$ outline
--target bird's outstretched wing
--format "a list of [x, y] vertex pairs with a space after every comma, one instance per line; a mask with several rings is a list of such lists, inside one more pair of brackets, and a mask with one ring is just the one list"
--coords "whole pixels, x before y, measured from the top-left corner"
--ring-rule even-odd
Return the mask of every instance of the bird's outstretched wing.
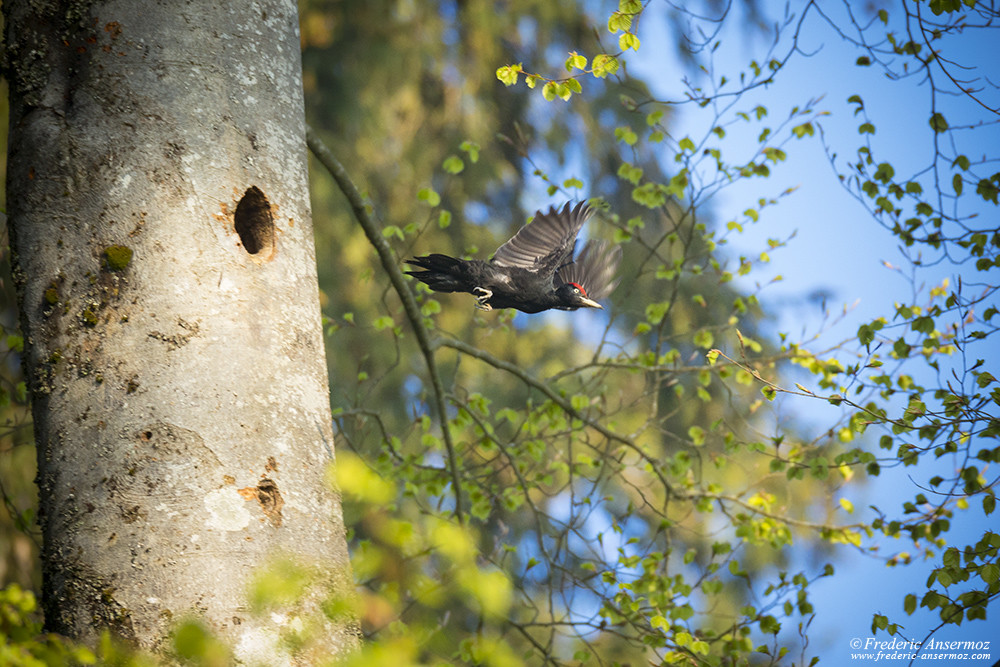
[[575, 283], [583, 289], [587, 297], [595, 301], [603, 298], [612, 292], [620, 281], [614, 277], [622, 255], [621, 246], [602, 240], [589, 240], [575, 261], [559, 269], [556, 278], [556, 283]]
[[509, 240], [499, 247], [491, 259], [491, 263], [498, 266], [523, 268], [542, 273], [553, 272], [572, 258], [576, 237], [582, 226], [594, 212], [584, 201], [571, 208], [568, 202], [561, 211], [552, 206], [547, 213], [537, 212], [533, 221], [523, 227]]

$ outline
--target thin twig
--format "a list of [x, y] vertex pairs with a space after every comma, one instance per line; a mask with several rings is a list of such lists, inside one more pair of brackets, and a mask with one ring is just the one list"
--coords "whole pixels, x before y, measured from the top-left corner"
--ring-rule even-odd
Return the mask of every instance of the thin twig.
[[480, 360], [499, 370], [503, 370], [517, 377], [527, 385], [533, 387], [542, 393], [572, 418], [579, 420], [602, 435], [610, 441], [618, 442], [633, 450], [647, 463], [662, 485], [666, 494], [665, 501], [669, 501], [672, 497], [681, 497], [664, 476], [661, 464], [653, 458], [631, 438], [615, 432], [599, 422], [589, 418], [573, 407], [571, 402], [557, 392], [547, 383], [537, 378], [515, 365], [500, 359], [487, 352], [452, 338], [438, 338], [436, 345], [448, 347]]

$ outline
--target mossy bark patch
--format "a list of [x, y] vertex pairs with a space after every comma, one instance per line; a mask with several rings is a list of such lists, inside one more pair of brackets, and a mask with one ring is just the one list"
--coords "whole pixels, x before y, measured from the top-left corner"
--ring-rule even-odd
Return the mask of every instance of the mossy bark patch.
[[126, 246], [120, 245], [113, 245], [104, 249], [103, 255], [105, 267], [110, 271], [121, 271], [128, 267], [131, 261], [133, 254], [132, 249]]

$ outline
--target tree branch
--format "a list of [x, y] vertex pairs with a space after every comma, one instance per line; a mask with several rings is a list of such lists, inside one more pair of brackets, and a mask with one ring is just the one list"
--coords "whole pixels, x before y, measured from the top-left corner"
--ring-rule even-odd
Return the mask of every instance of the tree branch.
[[447, 453], [450, 472], [455, 495], [455, 515], [459, 523], [464, 523], [464, 517], [457, 457], [447, 420], [445, 393], [434, 357], [433, 348], [419, 308], [393, 253], [374, 220], [369, 215], [362, 197], [342, 165], [309, 125], [305, 128], [307, 145], [314, 155], [335, 180], [351, 207], [353, 213], [378, 255], [382, 265], [402, 303], [406, 316], [410, 323], [425, 361], [431, 381], [433, 398], [440, 422]]
[[649, 465], [666, 492], [666, 500], [675, 497], [681, 497], [664, 475], [659, 462], [655, 460], [632, 439], [611, 430], [602, 424], [584, 415], [573, 407], [571, 402], [557, 392], [547, 383], [533, 376], [515, 365], [498, 358], [485, 351], [453, 338], [441, 338], [436, 341], [437, 345], [451, 348], [480, 360], [497, 369], [506, 371], [542, 393], [571, 417], [579, 420], [602, 435], [610, 441], [618, 442], [633, 450]]

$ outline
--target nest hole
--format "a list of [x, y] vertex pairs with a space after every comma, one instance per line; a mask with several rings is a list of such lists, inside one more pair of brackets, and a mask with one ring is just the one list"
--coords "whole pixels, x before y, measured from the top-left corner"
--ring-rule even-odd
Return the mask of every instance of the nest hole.
[[255, 186], [251, 186], [246, 191], [236, 206], [234, 217], [235, 229], [245, 250], [250, 254], [264, 259], [268, 258], [273, 254], [274, 248], [275, 226], [270, 203], [262, 191]]

